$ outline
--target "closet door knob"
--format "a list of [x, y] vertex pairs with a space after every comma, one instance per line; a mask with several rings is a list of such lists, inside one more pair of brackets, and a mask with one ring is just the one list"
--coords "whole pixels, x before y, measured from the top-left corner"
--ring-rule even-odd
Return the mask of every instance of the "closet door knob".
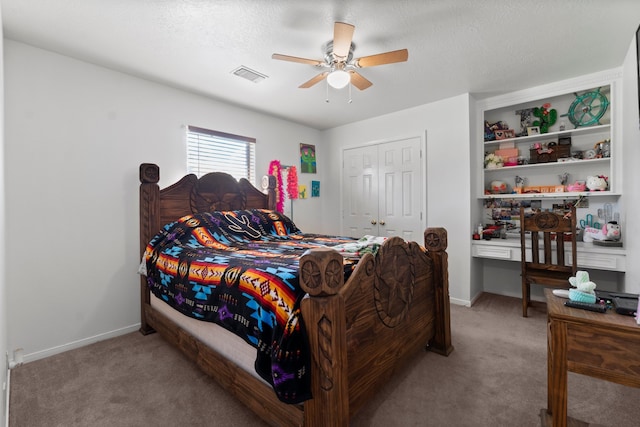
[[385, 225], [385, 221], [383, 220], [382, 220], [378, 223], [381, 225]]
[[377, 224], [376, 220], [374, 219], [372, 219], [371, 222], [372, 226], [373, 225]]

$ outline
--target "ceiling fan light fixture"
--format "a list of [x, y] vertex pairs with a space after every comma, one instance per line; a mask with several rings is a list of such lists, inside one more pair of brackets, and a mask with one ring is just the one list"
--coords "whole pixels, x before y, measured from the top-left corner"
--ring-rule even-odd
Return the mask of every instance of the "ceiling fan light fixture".
[[338, 69], [333, 71], [327, 75], [327, 83], [332, 87], [336, 89], [341, 89], [347, 86], [350, 82], [351, 78], [349, 73], [340, 69]]
[[334, 22], [334, 38], [323, 47], [324, 55], [324, 60], [310, 59], [274, 53], [272, 59], [313, 65], [324, 70], [298, 87], [301, 88], [309, 88], [326, 79], [327, 94], [329, 86], [336, 89], [341, 89], [350, 84], [362, 91], [372, 86], [371, 82], [358, 73], [357, 69], [408, 61], [408, 49], [403, 49], [376, 54], [358, 58], [353, 57], [355, 46], [353, 42], [354, 25], [342, 22]]

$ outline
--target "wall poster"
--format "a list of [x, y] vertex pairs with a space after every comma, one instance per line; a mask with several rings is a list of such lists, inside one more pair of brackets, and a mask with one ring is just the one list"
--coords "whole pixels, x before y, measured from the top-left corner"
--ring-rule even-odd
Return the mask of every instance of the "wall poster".
[[304, 144], [300, 143], [300, 154], [301, 164], [300, 173], [316, 173], [316, 155], [315, 146], [310, 144]]

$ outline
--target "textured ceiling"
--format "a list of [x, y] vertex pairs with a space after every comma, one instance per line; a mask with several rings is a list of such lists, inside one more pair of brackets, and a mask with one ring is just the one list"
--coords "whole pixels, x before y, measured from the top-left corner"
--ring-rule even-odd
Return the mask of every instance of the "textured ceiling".
[[[5, 37], [127, 73], [270, 114], [320, 129], [325, 129], [469, 92], [479, 97], [521, 89], [620, 66], [640, 23], [640, 0], [634, 0], [407, 0], [401, 1], [289, 0], [285, 1], [229, 0], [0, 0]], [[314, 66], [273, 60], [270, 55], [277, 53], [322, 60], [322, 46], [332, 39], [335, 20], [354, 24], [355, 57], [359, 57], [404, 48], [410, 50], [407, 62], [362, 69], [360, 73], [374, 84], [364, 92], [353, 88], [349, 104], [349, 90], [328, 90], [323, 82], [309, 89], [298, 89], [299, 85], [320, 72]], [[268, 76], [263, 82], [254, 83], [235, 76], [230, 72], [242, 65]]]

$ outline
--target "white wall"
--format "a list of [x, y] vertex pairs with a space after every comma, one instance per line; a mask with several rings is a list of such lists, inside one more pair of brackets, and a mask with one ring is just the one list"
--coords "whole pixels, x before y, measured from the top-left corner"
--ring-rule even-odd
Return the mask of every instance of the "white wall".
[[[6, 108], [5, 161], [6, 182], [7, 255], [8, 349], [24, 348], [25, 362], [115, 335], [137, 329], [139, 321], [138, 236], [138, 167], [143, 161], [160, 164], [161, 186], [169, 185], [185, 173], [186, 157], [184, 125], [193, 125], [257, 138], [257, 175], [266, 174], [270, 160], [277, 159], [286, 164], [299, 164], [299, 142], [315, 144], [320, 159], [325, 155], [319, 131], [109, 70], [5, 39], [4, 59]], [[302, 201], [296, 206], [296, 219], [302, 230], [314, 232], [321, 221], [319, 206], [322, 198]], [[321, 167], [315, 179], [323, 180]]]
[[[8, 331], [7, 296], [5, 260], [5, 195], [4, 172], [4, 88], [3, 39], [0, 39], [0, 360], [2, 361], [0, 365], [0, 383], [2, 386], [3, 393], [1, 393], [2, 399], [0, 403], [0, 423], [5, 423], [8, 408], [6, 407], [7, 381], [6, 358], [5, 356], [8, 348]], [[2, 22], [2, 15], [0, 9], [0, 22]]]
[[627, 270], [625, 274], [625, 291], [633, 293], [640, 293], [640, 264], [636, 261], [640, 259], [640, 223], [637, 219], [640, 211], [640, 199], [637, 192], [640, 187], [640, 174], [638, 170], [638, 163], [640, 159], [640, 118], [638, 103], [638, 65], [636, 53], [636, 41], [634, 36], [623, 64], [623, 85], [622, 96], [624, 157], [623, 166], [623, 185], [621, 202], [627, 214], [623, 234], [625, 236], [624, 243], [627, 250]]
[[[478, 130], [477, 127], [479, 113], [477, 106], [477, 100], [471, 96], [470, 101], [469, 115], [470, 131], [470, 138], [468, 142], [470, 179], [469, 183], [470, 189], [470, 223], [468, 228], [468, 232], [470, 236], [477, 230], [477, 226], [482, 220], [483, 207], [477, 198], [478, 178], [482, 172], [479, 169], [483, 167], [483, 163], [476, 160], [481, 156], [484, 157], [484, 146], [476, 143]], [[471, 258], [470, 265], [470, 288], [469, 292], [471, 305], [485, 290], [484, 269], [482, 261], [477, 258]]]
[[333, 234], [341, 232], [341, 214], [335, 207], [341, 205], [341, 188], [342, 152], [344, 148], [417, 136], [426, 138], [425, 164], [426, 168], [426, 225], [432, 227], [445, 227], [448, 232], [448, 240], [450, 291], [452, 301], [467, 304], [470, 300], [470, 244], [469, 229], [470, 198], [469, 117], [470, 99], [468, 95], [461, 95], [432, 104], [428, 104], [324, 131], [322, 135], [328, 145], [328, 159], [332, 169], [326, 174], [328, 185], [332, 190], [323, 206], [324, 232]]

